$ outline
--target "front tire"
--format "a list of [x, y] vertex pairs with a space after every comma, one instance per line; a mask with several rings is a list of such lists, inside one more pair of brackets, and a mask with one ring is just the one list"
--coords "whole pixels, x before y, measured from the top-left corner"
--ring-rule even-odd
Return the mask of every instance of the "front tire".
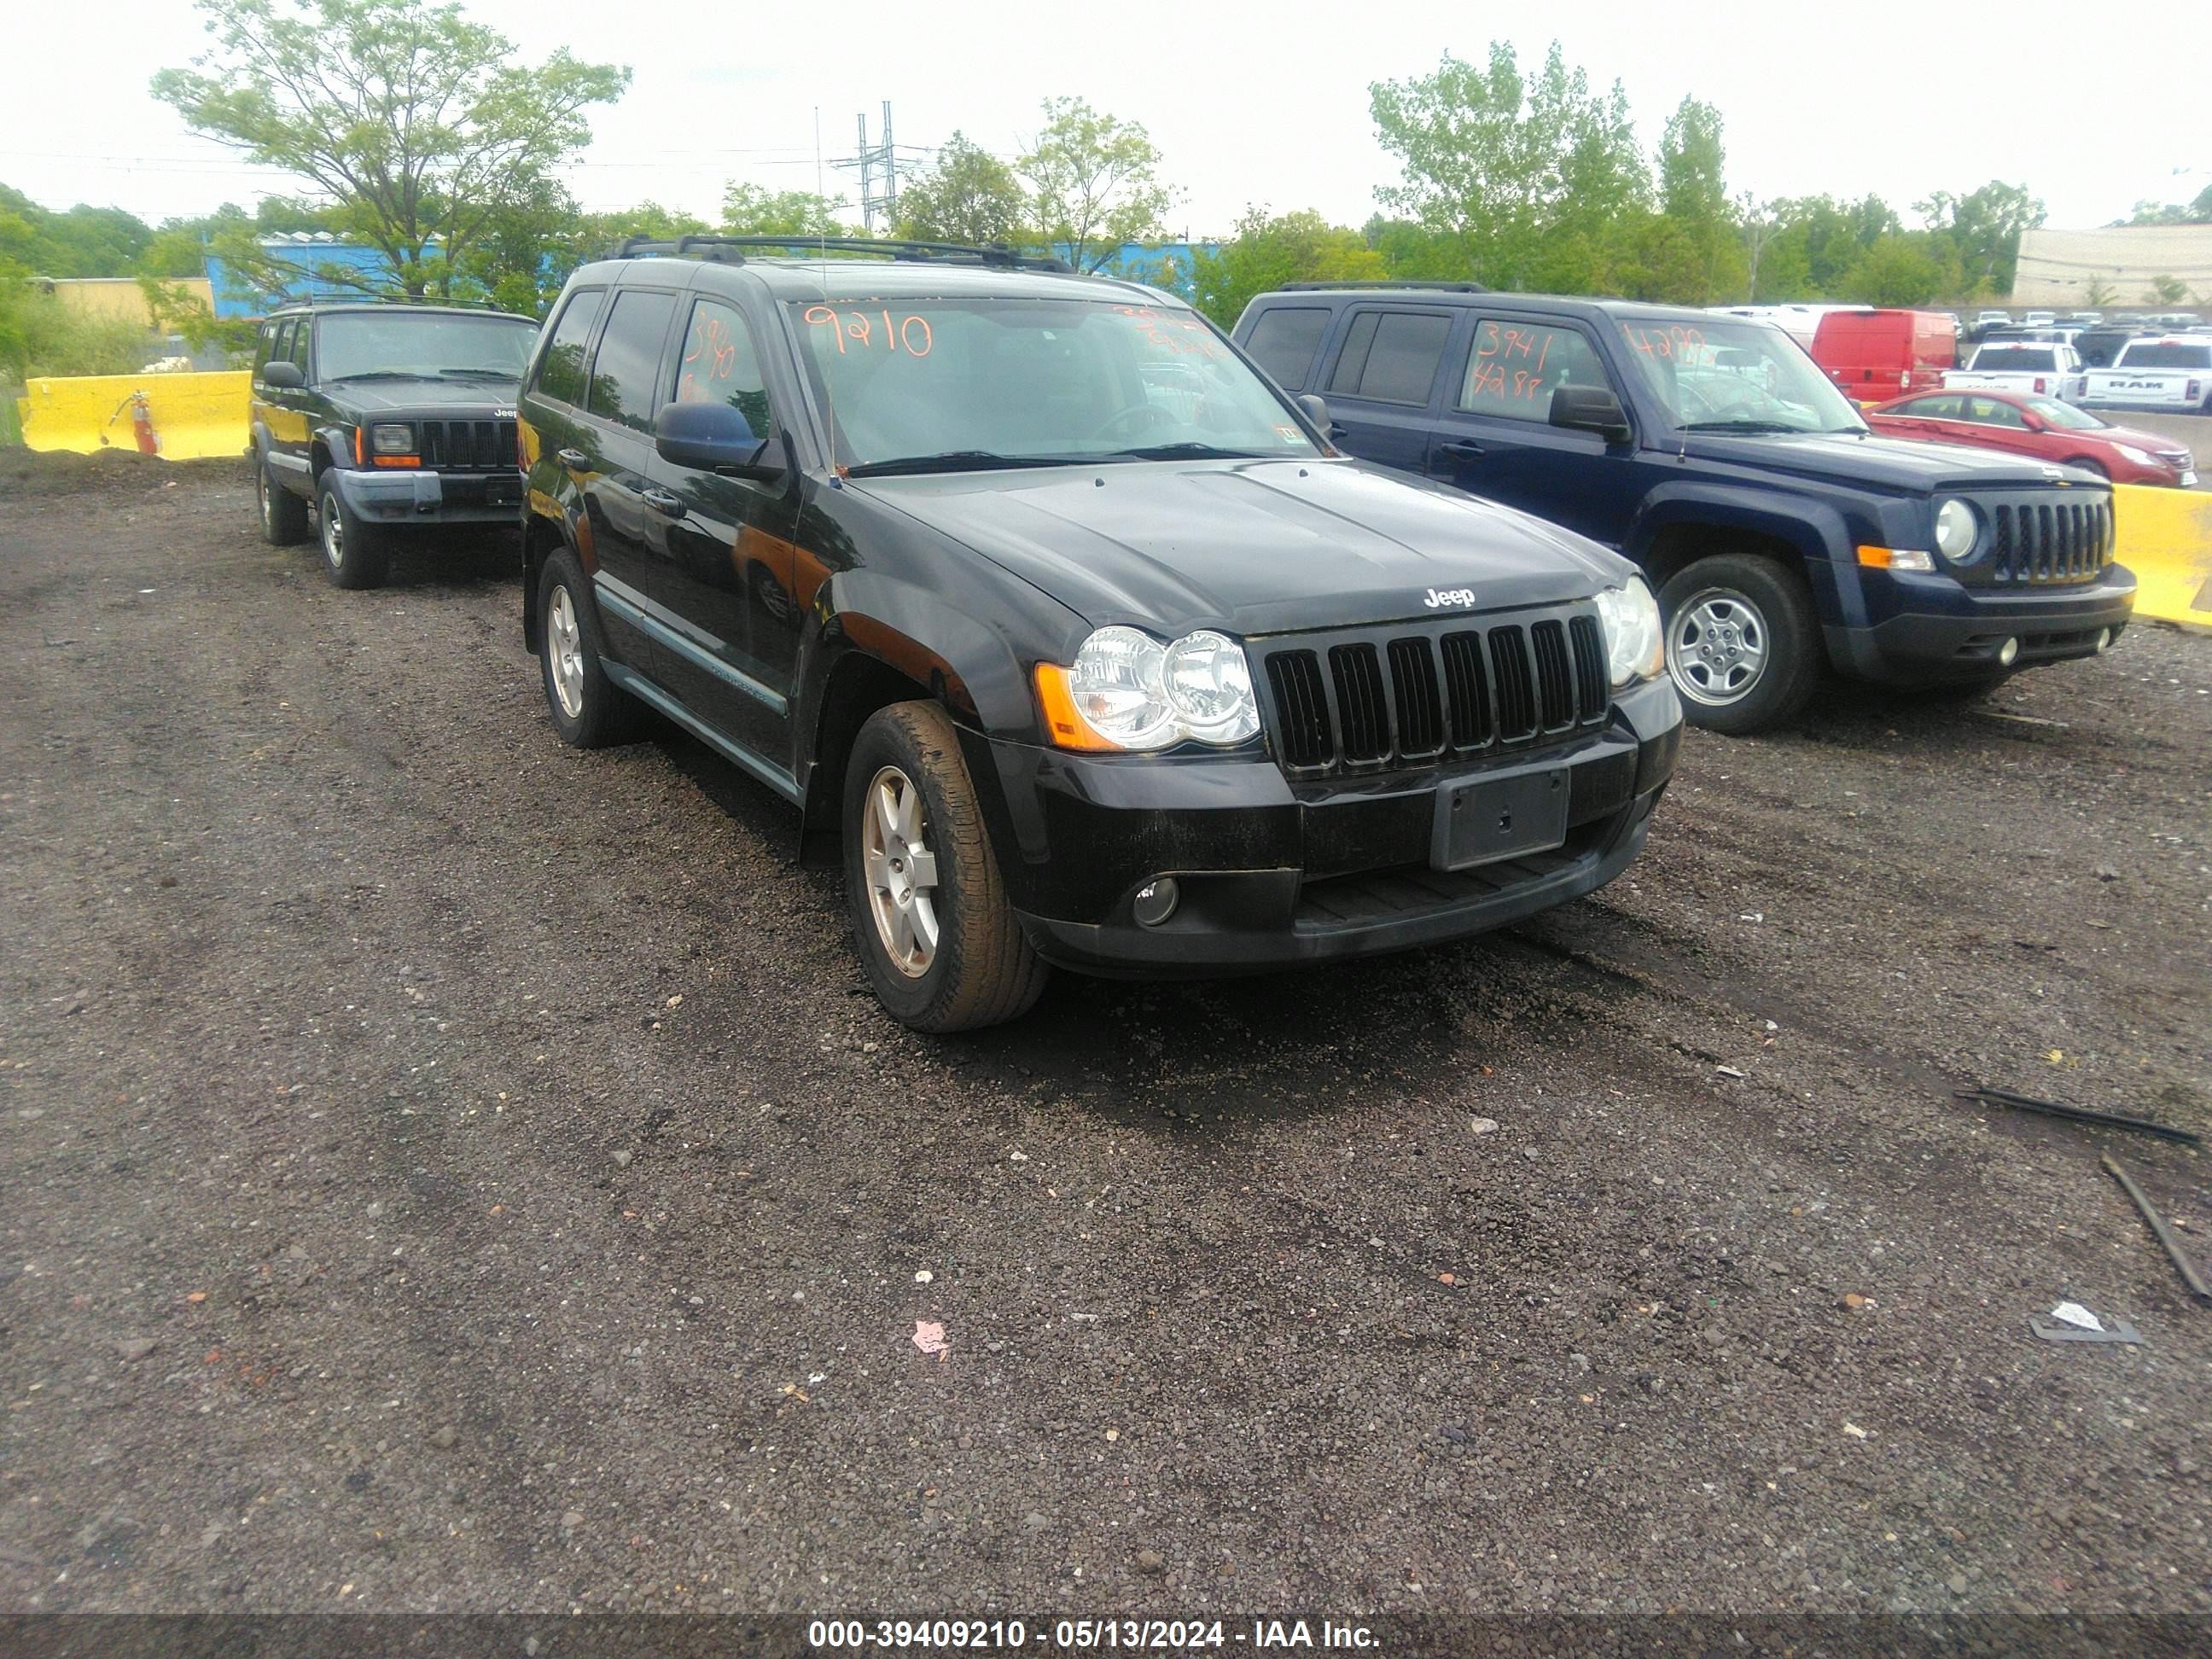
[[1802, 577], [1772, 560], [1754, 555], [1722, 554], [1698, 560], [1667, 581], [1659, 596], [1665, 621], [1668, 666], [1691, 723], [1726, 734], [1748, 734], [1783, 724], [1802, 713], [1816, 690], [1825, 665], [1825, 653], [1811, 596]]
[[389, 573], [390, 550], [385, 531], [362, 521], [347, 506], [327, 470], [319, 483], [319, 532], [326, 573], [333, 584], [342, 589], [360, 590], [383, 585]]
[[857, 946], [872, 988], [888, 1012], [909, 1027], [933, 1034], [971, 1030], [1013, 1019], [1034, 1005], [1049, 975], [1024, 935], [1009, 902], [955, 730], [943, 710], [933, 702], [911, 702], [879, 709], [861, 728], [846, 766], [842, 831], [846, 891]]
[[605, 643], [588, 580], [574, 556], [564, 550], [548, 559], [540, 577], [539, 595], [541, 678], [553, 724], [564, 743], [584, 749], [610, 746], [635, 739], [644, 722], [644, 710], [637, 701], [612, 683], [604, 667]]
[[256, 465], [257, 505], [263, 538], [272, 546], [295, 546], [310, 534], [307, 504], [277, 482], [264, 455]]

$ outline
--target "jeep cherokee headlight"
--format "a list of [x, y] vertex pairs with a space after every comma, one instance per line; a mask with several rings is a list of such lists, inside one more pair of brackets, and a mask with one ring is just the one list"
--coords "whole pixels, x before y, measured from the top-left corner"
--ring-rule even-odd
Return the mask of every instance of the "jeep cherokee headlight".
[[410, 427], [404, 424], [377, 424], [370, 428], [370, 442], [373, 452], [379, 456], [416, 453], [414, 435]]
[[1225, 747], [1256, 735], [1261, 722], [1242, 644], [1213, 630], [1198, 630], [1165, 645], [1134, 627], [1111, 626], [1092, 632], [1069, 667], [1041, 663], [1035, 671], [1038, 693], [1052, 740], [1063, 748], [1154, 751], [1188, 739]]
[[1937, 548], [1946, 559], [1956, 562], [1970, 562], [1979, 536], [1979, 525], [1972, 508], [1963, 500], [1952, 497], [1942, 501], [1937, 510], [1936, 520], [1936, 538]]
[[1637, 681], [1655, 678], [1663, 669], [1663, 641], [1659, 606], [1645, 581], [1633, 575], [1622, 586], [1601, 591], [1595, 599], [1607, 646], [1610, 684], [1616, 690]]

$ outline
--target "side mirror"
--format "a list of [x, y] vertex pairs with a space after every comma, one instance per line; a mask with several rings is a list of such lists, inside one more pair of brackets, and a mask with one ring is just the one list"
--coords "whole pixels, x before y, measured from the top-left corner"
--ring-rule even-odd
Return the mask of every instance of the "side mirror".
[[1609, 388], [1567, 386], [1555, 389], [1549, 410], [1548, 424], [1556, 428], [1587, 430], [1598, 434], [1610, 443], [1626, 443], [1632, 435], [1626, 414], [1617, 397]]
[[760, 478], [775, 477], [783, 471], [780, 464], [769, 459], [770, 444], [755, 434], [744, 413], [731, 404], [710, 403], [670, 403], [660, 409], [655, 421], [655, 449], [659, 457], [673, 465], [695, 470]]
[[1326, 440], [1329, 434], [1331, 420], [1324, 400], [1317, 394], [1306, 393], [1297, 396], [1295, 402], [1317, 431]]
[[304, 374], [296, 364], [289, 360], [276, 360], [265, 364], [260, 372], [259, 380], [264, 387], [272, 390], [292, 390], [303, 389], [306, 384]]

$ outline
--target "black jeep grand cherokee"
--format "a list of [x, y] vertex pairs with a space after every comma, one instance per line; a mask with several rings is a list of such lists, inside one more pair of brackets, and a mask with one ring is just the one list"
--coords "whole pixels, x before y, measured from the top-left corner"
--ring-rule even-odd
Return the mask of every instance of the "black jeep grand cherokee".
[[271, 544], [289, 545], [307, 538], [311, 502], [329, 576], [341, 588], [372, 588], [385, 580], [391, 552], [400, 540], [429, 526], [512, 524], [520, 497], [514, 440], [514, 395], [538, 330], [532, 319], [505, 313], [396, 302], [352, 301], [289, 307], [273, 313], [261, 325], [252, 374], [250, 421], [261, 532]]
[[802, 811], [809, 854], [841, 848], [855, 935], [872, 985], [896, 1018], [938, 1032], [1010, 1019], [1035, 1000], [1048, 963], [1104, 974], [1226, 973], [1430, 943], [1494, 927], [1601, 886], [1633, 859], [1674, 762], [1682, 712], [1662, 665], [1657, 605], [1625, 560], [1536, 520], [1340, 457], [1211, 324], [1166, 294], [995, 251], [883, 242], [800, 248], [753, 238], [636, 243], [575, 273], [530, 366], [520, 406], [526, 565], [525, 624], [560, 735], [579, 746], [619, 740], [649, 708], [684, 726]]

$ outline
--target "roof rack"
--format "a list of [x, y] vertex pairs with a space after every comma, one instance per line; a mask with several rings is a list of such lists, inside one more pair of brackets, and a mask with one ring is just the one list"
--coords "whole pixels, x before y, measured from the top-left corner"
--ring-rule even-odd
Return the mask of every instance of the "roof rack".
[[1073, 267], [1055, 256], [1024, 253], [1000, 244], [978, 245], [886, 238], [690, 234], [670, 239], [631, 236], [603, 257], [617, 259], [650, 257], [695, 257], [719, 263], [744, 264], [746, 250], [779, 250], [789, 252], [830, 251], [874, 254], [896, 262], [970, 264], [996, 268], [1070, 273]]
[[357, 295], [322, 294], [299, 300], [285, 300], [271, 309], [271, 314], [278, 311], [363, 306], [386, 306], [490, 312], [501, 315], [520, 315], [508, 311], [493, 301], [458, 298], [441, 299], [426, 295], [418, 297], [399, 295], [363, 293]]
[[1291, 282], [1281, 285], [1284, 291], [1329, 291], [1343, 289], [1408, 289], [1480, 294], [1492, 291], [1487, 286], [1473, 281], [1460, 281], [1398, 279], [1367, 279], [1363, 280]]

